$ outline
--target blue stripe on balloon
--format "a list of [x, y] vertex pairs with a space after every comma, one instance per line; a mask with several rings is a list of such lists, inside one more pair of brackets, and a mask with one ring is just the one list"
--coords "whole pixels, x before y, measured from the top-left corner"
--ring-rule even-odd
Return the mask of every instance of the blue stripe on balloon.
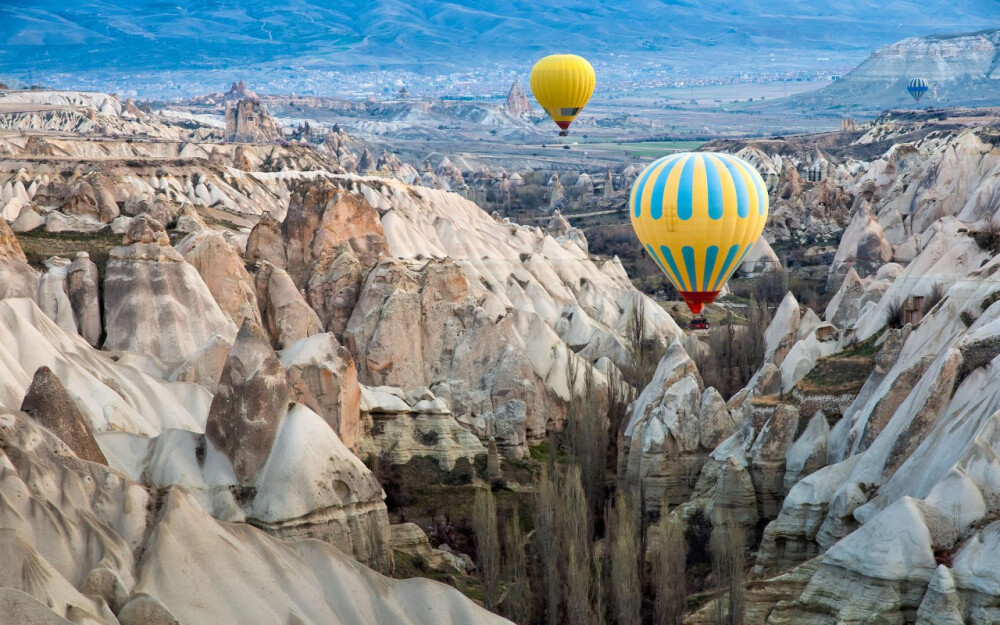
[[753, 167], [748, 163], [744, 162], [742, 165], [752, 180], [757, 191], [758, 199], [757, 206], [759, 215], [763, 215], [765, 211], [765, 206], [768, 198], [766, 189], [763, 184], [762, 180]]
[[740, 267], [745, 257], [753, 246], [753, 242], [747, 245], [743, 251], [734, 265], [732, 269], [733, 273]]
[[681, 291], [692, 291], [693, 289], [688, 289], [676, 264], [670, 249], [666, 245], [661, 245], [660, 248], [663, 255], [669, 266], [672, 270], [674, 275], [677, 280], [677, 286], [679, 286]]
[[740, 256], [736, 263], [734, 267], [734, 271], [741, 265], [745, 257], [753, 246], [756, 241], [746, 244], [746, 247]]
[[713, 220], [718, 220], [722, 218], [724, 211], [724, 199], [721, 179], [719, 174], [718, 167], [713, 160], [708, 157], [702, 156], [705, 165], [706, 173], [708, 195], [708, 211], [709, 217]]
[[737, 197], [737, 213], [740, 218], [746, 218], [749, 214], [749, 195], [745, 180], [739, 167], [727, 155], [720, 155], [727, 168], [732, 178]]
[[657, 220], [662, 217], [665, 186], [672, 170], [681, 159], [681, 157], [677, 157], [666, 164], [655, 180], [650, 205], [651, 215], [652, 219]]
[[641, 204], [644, 187], [648, 179], [659, 164], [659, 161], [655, 161], [646, 168], [641, 174], [634, 188], [632, 197], [633, 207], [633, 213], [635, 218], [641, 217]]
[[719, 274], [711, 290], [716, 291], [718, 290], [723, 280], [728, 277], [727, 273], [739, 249], [740, 245], [736, 244], [731, 246], [726, 256]]
[[696, 275], [694, 249], [690, 246], [684, 246], [682, 249], [682, 254], [686, 267], [688, 279], [693, 291], [699, 290]]
[[717, 259], [719, 248], [714, 245], [707, 247], [706, 252], [703, 285], [703, 290], [709, 290], [708, 287], [713, 270]]
[[693, 182], [696, 157], [690, 157], [686, 161], [682, 171], [678, 189], [677, 204], [678, 217], [682, 220], [688, 220], [692, 217], [693, 211]]
[[652, 246], [646, 243], [646, 248], [649, 253], [661, 270], [669, 279], [671, 278], [670, 273], [664, 265], [660, 258], [654, 250]]

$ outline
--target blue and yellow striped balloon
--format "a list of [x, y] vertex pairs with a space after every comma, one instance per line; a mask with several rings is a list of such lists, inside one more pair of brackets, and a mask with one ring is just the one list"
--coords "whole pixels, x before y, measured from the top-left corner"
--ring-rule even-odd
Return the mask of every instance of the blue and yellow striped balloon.
[[917, 103], [929, 89], [929, 84], [922, 78], [914, 78], [909, 83], [906, 90]]
[[699, 314], [705, 304], [712, 302], [762, 233], [768, 214], [768, 196], [764, 181], [754, 167], [742, 159], [722, 153], [680, 153], [657, 159], [641, 173], [634, 184], [630, 199], [630, 212], [633, 226], [640, 241], [694, 313]]

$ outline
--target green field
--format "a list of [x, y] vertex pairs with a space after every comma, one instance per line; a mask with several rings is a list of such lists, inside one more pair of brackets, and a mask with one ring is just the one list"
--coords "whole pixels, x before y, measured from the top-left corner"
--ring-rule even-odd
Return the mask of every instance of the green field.
[[638, 157], [651, 157], [656, 158], [681, 151], [695, 150], [705, 143], [700, 141], [655, 141], [651, 142], [615, 143], [592, 143], [580, 144], [579, 148], [591, 150], [604, 150], [624, 152], [628, 152]]

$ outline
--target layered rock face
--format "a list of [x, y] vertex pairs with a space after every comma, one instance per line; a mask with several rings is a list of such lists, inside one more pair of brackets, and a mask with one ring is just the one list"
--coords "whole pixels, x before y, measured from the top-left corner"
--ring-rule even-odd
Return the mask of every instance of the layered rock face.
[[[983, 93], [992, 90], [998, 77], [995, 57], [1000, 46], [1000, 30], [986, 30], [980, 32], [907, 38], [878, 49], [866, 60], [829, 87], [799, 100], [796, 104], [828, 107], [852, 101], [858, 103], [851, 108], [878, 111], [892, 107], [909, 108], [915, 106], [905, 89], [911, 77], [924, 77], [932, 87], [920, 102], [925, 106], [974, 106], [983, 104]], [[865, 94], [868, 99], [860, 100], [860, 94]]]
[[[405, 394], [400, 388], [384, 387], [362, 387], [360, 408], [362, 421], [361, 457], [376, 457], [395, 464], [404, 465], [415, 459], [426, 460], [446, 475], [456, 473], [456, 464], [461, 463], [460, 471], [470, 477], [473, 473], [473, 465], [488, 452], [478, 437], [457, 421], [446, 403], [424, 386]], [[516, 445], [507, 453], [517, 456], [523, 455], [524, 449]], [[504, 419], [504, 425], [513, 426], [515, 419]], [[522, 439], [524, 419], [522, 414], [521, 425]]]

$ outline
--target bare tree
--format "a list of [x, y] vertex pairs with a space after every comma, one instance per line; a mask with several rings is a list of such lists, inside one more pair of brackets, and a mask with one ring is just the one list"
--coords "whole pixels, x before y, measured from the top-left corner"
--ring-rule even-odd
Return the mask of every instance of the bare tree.
[[752, 299], [747, 308], [745, 325], [738, 323], [732, 311], [728, 311], [726, 320], [712, 329], [709, 334], [709, 351], [696, 356], [697, 366], [706, 385], [715, 387], [725, 398], [730, 397], [743, 388], [749, 381], [762, 363], [766, 348], [764, 341], [764, 336], [771, 319], [767, 306]]
[[640, 570], [642, 563], [637, 511], [634, 505], [624, 492], [619, 491], [615, 498], [613, 507], [609, 510], [608, 539], [610, 558], [611, 594], [613, 598], [613, 607], [616, 623], [620, 625], [638, 625], [641, 621], [642, 589]]
[[[605, 415], [600, 412], [599, 407], [598, 389], [594, 380], [592, 368], [586, 367], [583, 374], [583, 391], [581, 396], [573, 396], [568, 407], [566, 428], [571, 459], [580, 469], [581, 479], [587, 503], [587, 535], [589, 540], [593, 539], [596, 519], [604, 507], [607, 476], [608, 424]], [[571, 389], [576, 386], [578, 378], [577, 365], [570, 365], [569, 370]]]
[[588, 523], [587, 503], [582, 484], [580, 470], [577, 465], [570, 465], [566, 470], [560, 484], [556, 516], [559, 528], [560, 564], [565, 567], [566, 575], [563, 598], [566, 609], [566, 623], [573, 625], [592, 625], [594, 618], [590, 597], [592, 586], [592, 545]]
[[476, 493], [473, 520], [478, 563], [484, 585], [484, 603], [487, 609], [493, 610], [497, 608], [499, 596], [500, 566], [500, 548], [497, 527], [496, 501], [492, 493], [488, 488], [481, 488]]
[[[543, 600], [538, 612], [544, 613], [544, 622], [550, 625], [559, 624], [559, 608], [561, 595], [562, 581], [559, 571], [559, 553], [556, 520], [557, 491], [553, 475], [548, 467], [543, 466], [535, 486], [535, 518], [534, 547], [536, 580], [542, 591], [540, 595]], [[554, 446], [550, 451], [553, 456], [556, 452]]]
[[532, 589], [528, 579], [527, 564], [525, 550], [525, 537], [521, 527], [519, 515], [516, 508], [505, 524], [504, 539], [504, 560], [503, 564], [504, 576], [507, 585], [503, 612], [508, 619], [520, 625], [526, 625], [531, 621], [533, 604]]
[[718, 593], [716, 600], [716, 625], [743, 625], [745, 598], [745, 577], [746, 571], [745, 552], [746, 546], [744, 529], [728, 515], [713, 528], [710, 541], [713, 575], [716, 581]]
[[652, 339], [646, 335], [645, 316], [646, 301], [638, 297], [634, 302], [628, 317], [626, 337], [628, 347], [630, 354], [630, 364], [623, 369], [626, 380], [637, 392], [641, 392], [651, 381], [661, 358], [663, 354], [656, 347]]
[[660, 522], [654, 526], [656, 537], [651, 542], [653, 549], [651, 556], [655, 601], [656, 621], [657, 625], [681, 625], [686, 606], [686, 544], [681, 520], [666, 513], [668, 507], [664, 501]]

